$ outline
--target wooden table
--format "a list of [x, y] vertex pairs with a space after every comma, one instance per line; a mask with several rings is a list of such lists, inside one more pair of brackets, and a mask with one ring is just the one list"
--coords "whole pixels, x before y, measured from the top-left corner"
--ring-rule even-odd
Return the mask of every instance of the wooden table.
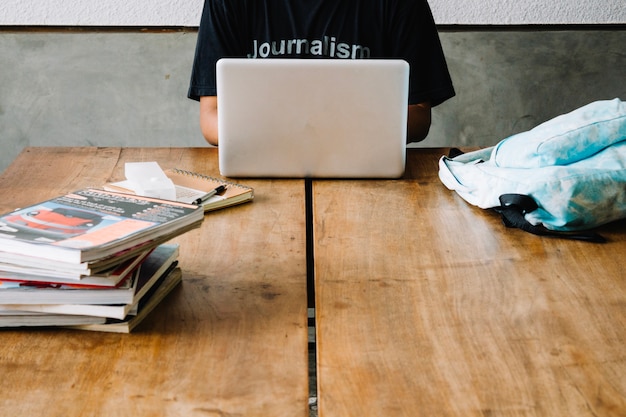
[[315, 181], [313, 185], [319, 413], [320, 417], [369, 416], [626, 416], [626, 221], [605, 227], [600, 231], [610, 242], [602, 245], [533, 236], [518, 230], [504, 228], [496, 214], [471, 207], [437, 180], [437, 160], [445, 150], [410, 150], [406, 178], [398, 181]]
[[[0, 330], [0, 416], [186, 416], [308, 416], [308, 381], [304, 188], [302, 180], [250, 181], [245, 182], [255, 188], [257, 198], [251, 203], [208, 214], [202, 227], [175, 240], [181, 244], [180, 265], [183, 271], [183, 282], [130, 336], [69, 330]], [[178, 167], [209, 174], [217, 174], [216, 150], [210, 149], [30, 148], [26, 148], [0, 178], [0, 211], [4, 212], [77, 189], [124, 178], [124, 161], [157, 161], [163, 168]]]
[[[256, 190], [256, 202], [208, 214], [202, 228], [180, 236], [183, 283], [132, 335], [121, 335], [62, 330], [5, 330], [0, 332], [0, 413], [9, 416], [306, 416], [307, 412], [307, 258], [315, 275], [319, 413], [321, 417], [372, 416], [625, 416], [626, 410], [626, 288], [625, 278], [626, 221], [601, 229], [610, 242], [604, 245], [543, 238], [504, 228], [495, 214], [471, 207], [437, 180], [437, 160], [446, 150], [409, 150], [406, 178], [399, 180], [312, 181], [312, 237], [308, 255], [304, 180], [244, 180]], [[180, 167], [211, 174], [218, 173], [215, 149], [26, 148], [0, 178], [0, 210], [4, 212], [76, 189], [122, 179], [124, 161], [157, 161], [163, 167]]]

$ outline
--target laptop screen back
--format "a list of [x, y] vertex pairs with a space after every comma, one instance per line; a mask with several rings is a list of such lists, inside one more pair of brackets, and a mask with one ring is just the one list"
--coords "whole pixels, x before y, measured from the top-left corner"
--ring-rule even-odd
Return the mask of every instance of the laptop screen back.
[[219, 160], [221, 175], [232, 177], [349, 178], [395, 178], [403, 175], [405, 163], [409, 65], [400, 60], [238, 59], [228, 58], [217, 61]]

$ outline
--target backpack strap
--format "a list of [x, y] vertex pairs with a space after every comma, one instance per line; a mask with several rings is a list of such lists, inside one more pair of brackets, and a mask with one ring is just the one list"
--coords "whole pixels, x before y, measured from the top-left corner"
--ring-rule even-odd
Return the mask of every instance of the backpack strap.
[[606, 239], [597, 233], [589, 232], [560, 232], [546, 229], [545, 227], [537, 226], [530, 223], [525, 219], [525, 214], [536, 210], [538, 206], [534, 199], [528, 195], [516, 194], [504, 194], [499, 197], [501, 206], [494, 209], [501, 215], [503, 223], [506, 227], [517, 228], [536, 235], [571, 239], [597, 243], [605, 243]]
[[454, 147], [449, 149], [448, 157], [451, 158], [451, 159], [464, 154], [464, 152], [458, 148], [457, 148]]

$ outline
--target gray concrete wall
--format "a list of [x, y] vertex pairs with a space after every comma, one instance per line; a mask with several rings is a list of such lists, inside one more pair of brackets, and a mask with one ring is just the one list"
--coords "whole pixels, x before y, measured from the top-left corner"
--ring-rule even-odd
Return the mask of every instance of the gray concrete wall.
[[[197, 103], [187, 99], [186, 94], [196, 36], [195, 31], [63, 31], [59, 30], [11, 31], [4, 29], [0, 33], [0, 169], [1, 172], [25, 146], [206, 146], [198, 128]], [[576, 30], [452, 30], [443, 28], [441, 38], [458, 95], [434, 110], [431, 134], [420, 146], [465, 145], [490, 145], [507, 136], [528, 129], [548, 119], [598, 99], [626, 98], [626, 30], [619, 28]]]

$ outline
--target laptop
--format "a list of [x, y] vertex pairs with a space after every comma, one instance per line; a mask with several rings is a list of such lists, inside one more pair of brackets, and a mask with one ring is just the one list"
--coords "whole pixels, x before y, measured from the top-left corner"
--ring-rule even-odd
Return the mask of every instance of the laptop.
[[399, 178], [405, 170], [409, 66], [404, 60], [268, 59], [225, 58], [217, 62], [218, 127], [219, 135], [219, 164], [221, 175], [229, 177], [322, 178]]

